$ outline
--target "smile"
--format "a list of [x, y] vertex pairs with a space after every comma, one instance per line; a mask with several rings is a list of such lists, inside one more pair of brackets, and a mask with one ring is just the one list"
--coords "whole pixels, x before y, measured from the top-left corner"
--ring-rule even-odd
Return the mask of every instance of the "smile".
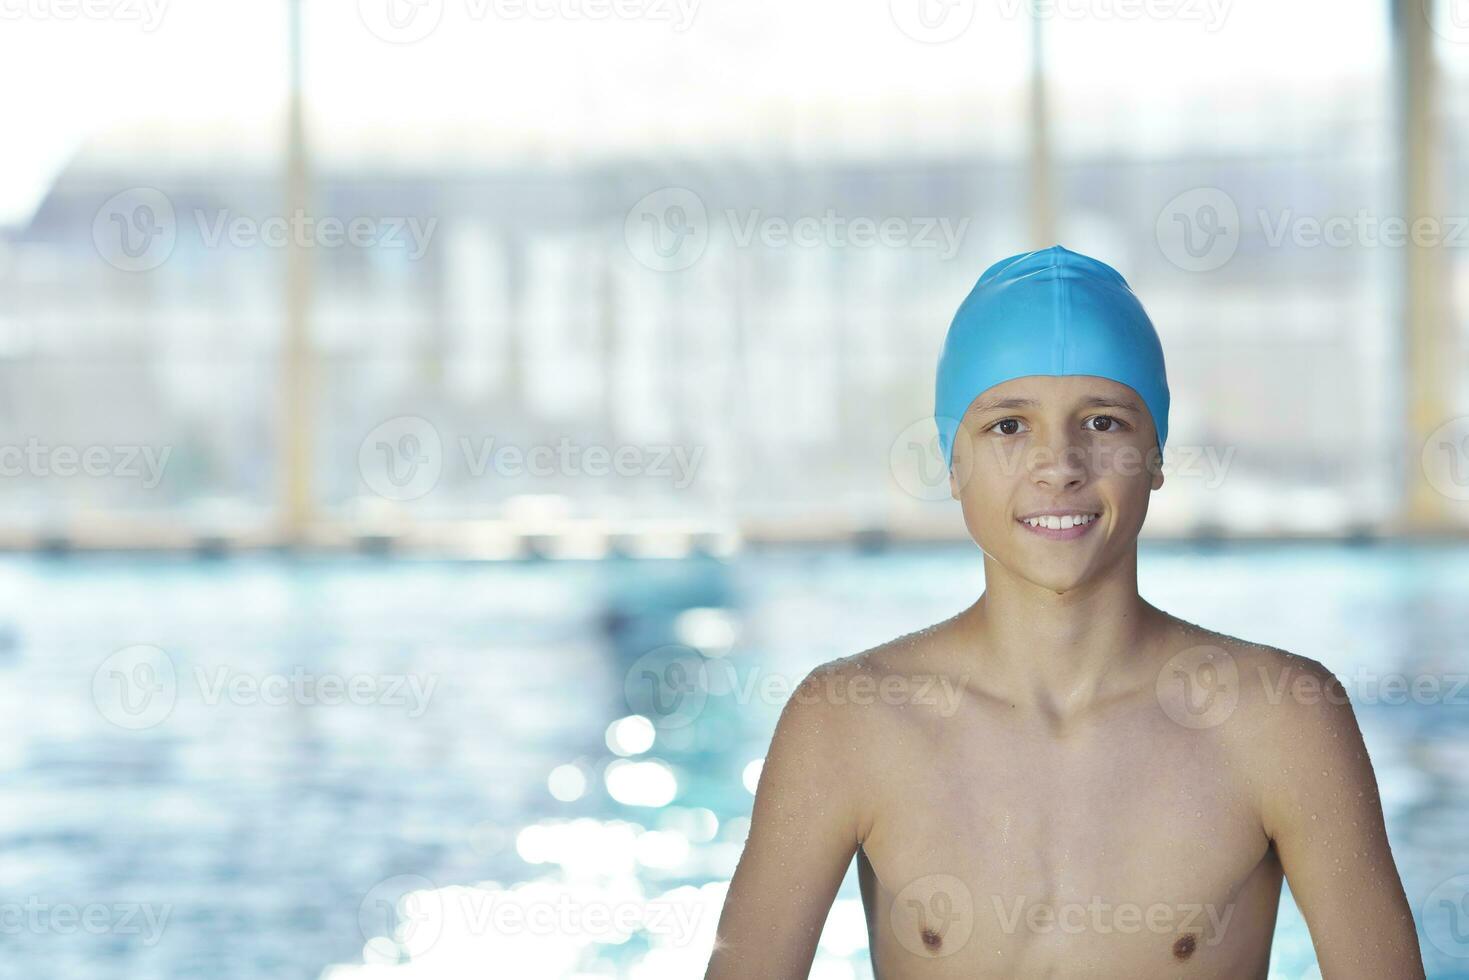
[[1100, 515], [1096, 513], [1079, 513], [1067, 515], [1047, 515], [1021, 519], [1016, 521], [1033, 533], [1052, 540], [1068, 540], [1078, 538], [1086, 534], [1097, 521]]

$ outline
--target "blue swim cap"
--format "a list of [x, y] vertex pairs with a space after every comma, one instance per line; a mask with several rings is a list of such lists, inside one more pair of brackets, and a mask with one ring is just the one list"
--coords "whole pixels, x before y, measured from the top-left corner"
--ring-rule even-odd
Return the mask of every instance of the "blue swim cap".
[[1167, 437], [1169, 397], [1161, 344], [1151, 321], [1125, 279], [1107, 264], [1058, 246], [1004, 258], [985, 271], [958, 310], [950, 326], [939, 359], [936, 384], [935, 415], [946, 466], [952, 466], [953, 441], [960, 420], [977, 397], [992, 386], [1018, 377], [1084, 375], [1104, 377], [1134, 389], [1153, 417], [1160, 453]]

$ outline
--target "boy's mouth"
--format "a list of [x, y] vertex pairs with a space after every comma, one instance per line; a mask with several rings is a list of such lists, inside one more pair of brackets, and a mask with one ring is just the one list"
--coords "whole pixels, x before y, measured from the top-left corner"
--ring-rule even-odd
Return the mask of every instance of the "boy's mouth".
[[1034, 534], [1053, 540], [1068, 540], [1078, 538], [1088, 533], [1100, 518], [1100, 512], [1079, 511], [1065, 514], [1038, 514], [1022, 518], [1017, 518], [1017, 522]]

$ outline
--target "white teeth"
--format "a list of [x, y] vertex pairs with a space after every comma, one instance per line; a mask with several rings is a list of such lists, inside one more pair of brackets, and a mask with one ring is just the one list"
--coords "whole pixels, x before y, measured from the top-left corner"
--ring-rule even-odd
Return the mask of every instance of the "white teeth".
[[1091, 523], [1099, 516], [1095, 514], [1077, 514], [1077, 515], [1053, 516], [1044, 516], [1026, 519], [1026, 523], [1032, 526], [1058, 530]]

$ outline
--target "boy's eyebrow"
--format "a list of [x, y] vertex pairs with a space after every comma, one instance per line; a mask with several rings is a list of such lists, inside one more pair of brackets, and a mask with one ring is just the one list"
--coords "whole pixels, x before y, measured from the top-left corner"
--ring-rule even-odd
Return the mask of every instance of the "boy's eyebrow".
[[[1005, 398], [1003, 399], [986, 399], [975, 403], [972, 411], [979, 412], [1005, 408], [1026, 408], [1035, 407], [1040, 403], [1033, 399], [1021, 398]], [[1090, 396], [1081, 400], [1080, 404], [1085, 407], [1104, 407], [1119, 408], [1136, 412], [1142, 411], [1138, 405], [1130, 400], [1099, 396]]]

